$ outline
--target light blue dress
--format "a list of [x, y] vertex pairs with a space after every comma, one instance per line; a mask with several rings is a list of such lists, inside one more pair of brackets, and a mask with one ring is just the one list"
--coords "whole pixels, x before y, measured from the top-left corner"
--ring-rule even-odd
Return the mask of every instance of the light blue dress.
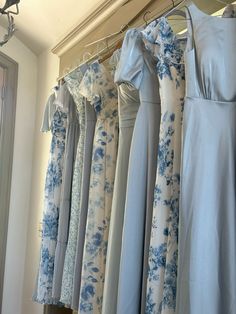
[[80, 93], [89, 100], [94, 107], [97, 115], [97, 119], [94, 137], [91, 170], [88, 212], [83, 257], [79, 306], [79, 313], [101, 314], [102, 308], [103, 292], [108, 238], [111, 210], [116, 164], [118, 140], [118, 118], [117, 89], [109, 72], [99, 63], [95, 61], [86, 72], [80, 85]]
[[177, 303], [176, 314], [235, 314], [236, 310], [236, 189], [235, 181], [236, 165], [236, 25], [236, 18], [223, 18], [210, 16], [202, 12], [190, 1], [187, 10], [189, 19], [188, 28], [189, 36], [188, 45], [185, 57], [186, 61], [186, 97], [184, 111], [184, 125], [182, 167], [179, 243], [179, 250]]
[[62, 182], [60, 201], [59, 219], [58, 226], [57, 244], [56, 246], [54, 266], [53, 282], [52, 295], [55, 300], [60, 301], [62, 278], [62, 274], [64, 263], [65, 254], [68, 236], [69, 223], [71, 200], [72, 177], [73, 173], [74, 163], [76, 156], [77, 145], [79, 137], [79, 124], [77, 112], [75, 103], [67, 88], [66, 84], [61, 86], [60, 90], [62, 94], [61, 100], [63, 104], [64, 108], [67, 107], [67, 128], [65, 144], [64, 165], [63, 169]]
[[[105, 280], [103, 301], [102, 314], [116, 314], [119, 273], [120, 260], [122, 240], [122, 235], [124, 216], [126, 194], [127, 180], [130, 150], [134, 126], [136, 117], [140, 103], [138, 90], [132, 86], [125, 83], [118, 85], [118, 101], [119, 123], [119, 144], [117, 158], [116, 172], [113, 197], [112, 204], [112, 208], [110, 226], [108, 244]], [[110, 60], [110, 64], [112, 64], [115, 70], [118, 65], [120, 57], [120, 51], [117, 51]]]
[[86, 70], [87, 66], [85, 65], [77, 69], [69, 75], [65, 77], [66, 83], [70, 92], [73, 97], [76, 104], [79, 117], [80, 135], [77, 150], [73, 176], [72, 189], [71, 204], [70, 221], [67, 246], [66, 248], [64, 264], [62, 280], [61, 295], [60, 301], [66, 305], [71, 306], [72, 301], [74, 273], [76, 253], [77, 243], [78, 227], [80, 210], [81, 196], [82, 178], [83, 172], [85, 135], [85, 109], [86, 101], [84, 97], [79, 93], [79, 85], [83, 77], [83, 74]]
[[80, 210], [79, 215], [78, 230], [76, 250], [75, 263], [73, 285], [73, 292], [71, 308], [77, 311], [78, 310], [79, 302], [80, 288], [81, 278], [82, 264], [85, 234], [87, 217], [88, 207], [89, 190], [91, 170], [92, 155], [94, 134], [96, 122], [96, 114], [93, 106], [87, 101], [85, 108], [85, 141], [83, 169], [82, 179], [81, 194]]
[[34, 301], [44, 304], [52, 304], [57, 303], [58, 300], [54, 300], [52, 296], [52, 291], [54, 267], [55, 252], [56, 248], [58, 229], [58, 223], [60, 202], [62, 179], [64, 160], [65, 145], [67, 122], [67, 113], [63, 111], [63, 108], [55, 104], [56, 98], [55, 94], [52, 94], [49, 98], [45, 110], [44, 118], [42, 127], [42, 131], [51, 131], [52, 135], [50, 154], [47, 171], [46, 178], [44, 200], [44, 208], [42, 226], [42, 238], [40, 254], [40, 261], [35, 291], [33, 297]]
[[150, 314], [171, 314], [175, 313], [176, 301], [177, 266], [178, 246], [179, 195], [180, 191], [181, 140], [182, 134], [182, 121], [185, 90], [184, 53], [186, 41], [177, 39], [167, 21], [164, 17], [150, 23], [142, 33], [145, 38], [146, 48], [153, 54], [156, 59], [156, 71], [160, 84], [161, 106], [162, 110], [158, 151], [158, 160], [154, 196], [152, 226], [149, 254], [149, 263], [147, 287], [146, 308], [145, 313]]
[[129, 159], [128, 176], [123, 231], [120, 265], [117, 307], [117, 314], [136, 314], [140, 313], [142, 298], [142, 294], [146, 296], [146, 283], [148, 264], [148, 255], [152, 215], [156, 168], [157, 168], [157, 153], [159, 134], [161, 110], [160, 105], [159, 84], [155, 69], [155, 62], [151, 55], [146, 51], [143, 41], [143, 37], [140, 30], [131, 29], [127, 32], [123, 42], [120, 61], [115, 74], [115, 81], [119, 84], [126, 83], [134, 87], [139, 91], [140, 103], [134, 127]]

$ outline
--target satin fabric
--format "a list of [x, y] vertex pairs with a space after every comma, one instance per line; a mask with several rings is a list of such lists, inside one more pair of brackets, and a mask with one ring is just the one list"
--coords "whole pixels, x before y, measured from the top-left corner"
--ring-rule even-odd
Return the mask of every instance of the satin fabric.
[[186, 11], [189, 17], [188, 30], [189, 34], [188, 47], [186, 53], [186, 97], [184, 115], [184, 124], [180, 217], [179, 244], [179, 255], [177, 303], [176, 314], [234, 314], [236, 307], [236, 222], [235, 185], [236, 133], [236, 35], [236, 19], [213, 17], [201, 12], [191, 1]]

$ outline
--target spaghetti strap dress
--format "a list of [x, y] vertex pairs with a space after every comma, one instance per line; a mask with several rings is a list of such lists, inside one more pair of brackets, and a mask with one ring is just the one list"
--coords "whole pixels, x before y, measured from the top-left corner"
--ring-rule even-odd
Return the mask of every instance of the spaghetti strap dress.
[[223, 18], [207, 15], [201, 11], [190, 1], [187, 6], [189, 36], [185, 58], [186, 62], [186, 96], [184, 114], [184, 127], [183, 144], [180, 218], [177, 305], [176, 314], [234, 314], [236, 307], [236, 186], [235, 178], [236, 168], [236, 37], [236, 18]]

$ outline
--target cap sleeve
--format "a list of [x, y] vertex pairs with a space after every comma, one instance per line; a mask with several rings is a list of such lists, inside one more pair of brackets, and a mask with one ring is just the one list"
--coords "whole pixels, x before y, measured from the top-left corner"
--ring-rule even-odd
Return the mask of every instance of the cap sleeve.
[[185, 43], [185, 39], [182, 40], [177, 38], [167, 20], [165, 17], [160, 17], [162, 18], [156, 20], [151, 23], [142, 31], [143, 39], [146, 49], [149, 50], [156, 59], [160, 66], [163, 64], [167, 64], [171, 65], [176, 64], [183, 63], [183, 56]]
[[160, 52], [161, 42], [162, 44], [161, 40], [159, 44], [158, 39], [160, 35], [159, 24], [159, 20], [156, 20], [152, 22], [143, 30], [141, 32], [143, 36], [143, 41], [147, 50], [155, 57], [158, 58]]
[[116, 83], [120, 84], [125, 82], [131, 84], [137, 89], [139, 89], [143, 76], [143, 70], [144, 62], [142, 52], [142, 39], [140, 31], [134, 29], [130, 29], [126, 34], [122, 46], [121, 54], [119, 63], [116, 70], [114, 79]]
[[100, 100], [100, 95], [97, 80], [97, 75], [94, 69], [94, 63], [92, 67], [92, 65], [88, 68], [83, 77], [79, 86], [79, 93], [83, 96], [89, 101], [93, 104]]
[[68, 111], [68, 106], [69, 102], [70, 94], [67, 88], [67, 86], [65, 83], [59, 86], [59, 87], [57, 96], [55, 100], [55, 105], [59, 107], [65, 111]]
[[48, 99], [46, 104], [45, 107], [42, 124], [41, 127], [41, 132], [46, 132], [50, 131], [51, 127], [51, 124], [55, 110], [55, 108], [56, 108], [54, 103], [55, 99], [55, 94], [53, 93]]
[[111, 73], [113, 78], [114, 78], [115, 72], [120, 59], [121, 51], [121, 49], [117, 49], [112, 55], [109, 61], [109, 64], [111, 68]]

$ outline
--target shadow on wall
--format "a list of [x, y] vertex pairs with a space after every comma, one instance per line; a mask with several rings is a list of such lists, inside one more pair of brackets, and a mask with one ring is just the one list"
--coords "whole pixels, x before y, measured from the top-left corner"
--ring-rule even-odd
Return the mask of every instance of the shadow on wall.
[[58, 308], [60, 307], [50, 305], [46, 305], [45, 307], [44, 305], [44, 314], [73, 314], [73, 311], [70, 309], [66, 308], [62, 307], [64, 308]]

